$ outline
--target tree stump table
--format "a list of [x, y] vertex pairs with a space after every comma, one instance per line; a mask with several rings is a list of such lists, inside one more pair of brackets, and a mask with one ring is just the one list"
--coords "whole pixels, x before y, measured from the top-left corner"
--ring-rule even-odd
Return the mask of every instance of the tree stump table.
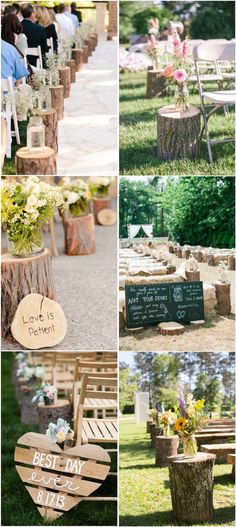
[[163, 429], [161, 428], [157, 428], [156, 424], [152, 423], [151, 425], [150, 423], [150, 430], [151, 444], [151, 448], [155, 448], [156, 442], [156, 437], [160, 435], [161, 437], [163, 434]]
[[208, 254], [207, 257], [207, 262], [209, 266], [215, 266], [215, 259], [213, 254]]
[[163, 96], [166, 94], [166, 79], [162, 73], [163, 72], [151, 69], [147, 69], [147, 81], [146, 98], [150, 99], [151, 98]]
[[51, 104], [52, 108], [56, 109], [58, 118], [58, 120], [62, 120], [64, 117], [64, 89], [63, 85], [60, 85], [56, 86], [50, 86], [51, 98]]
[[75, 61], [75, 66], [76, 72], [80, 72], [83, 67], [83, 50], [82, 48], [80, 49], [72, 49], [72, 57]]
[[45, 145], [53, 149], [56, 154], [58, 151], [58, 120], [57, 113], [56, 109], [52, 108], [44, 112], [40, 112], [39, 114], [42, 118], [45, 128]]
[[70, 79], [71, 83], [75, 83], [76, 81], [76, 76], [75, 61], [76, 60], [72, 59], [68, 61], [67, 60], [67, 65], [70, 69]]
[[66, 400], [59, 399], [51, 405], [44, 405], [42, 402], [37, 405], [38, 416], [39, 428], [39, 433], [44, 434], [46, 431], [50, 422], [56, 423], [58, 418], [61, 418], [68, 422], [71, 422], [73, 416], [72, 413], [72, 405], [70, 401]]
[[190, 249], [183, 249], [182, 253], [183, 259], [184, 257], [187, 261], [189, 259], [190, 253], [191, 252]]
[[216, 292], [217, 308], [218, 313], [223, 316], [228, 315], [231, 313], [231, 309], [230, 288], [231, 283], [223, 283], [219, 281], [214, 284]]
[[52, 148], [45, 146], [38, 152], [32, 152], [26, 147], [21, 148], [17, 150], [16, 155], [16, 175], [56, 175], [57, 170], [56, 163], [56, 156], [55, 152]]
[[157, 113], [157, 155], [159, 159], [166, 160], [172, 160], [186, 158], [197, 159], [200, 154], [200, 110], [192, 106], [186, 111], [176, 111], [175, 106], [171, 105], [159, 109]]
[[90, 214], [76, 218], [70, 218], [64, 219], [63, 223], [64, 227], [65, 235], [65, 251], [67, 255], [86, 255], [94, 253], [96, 251], [95, 236], [94, 218], [92, 212]]
[[187, 281], [200, 281], [200, 271], [187, 271], [186, 269], [185, 273]]
[[213, 507], [213, 487], [214, 483], [213, 474], [213, 468], [216, 456], [212, 454], [197, 453], [196, 457], [186, 458], [181, 455], [169, 457], [169, 471], [172, 506], [172, 511], [174, 518], [178, 521], [180, 526], [184, 523], [189, 523], [212, 522], [214, 510]]
[[1, 312], [2, 336], [6, 338], [11, 335], [11, 325], [17, 308], [21, 300], [30, 293], [37, 293], [56, 301], [56, 295], [53, 280], [51, 258], [50, 250], [46, 249], [34, 257], [22, 258], [16, 258], [9, 254], [2, 255], [1, 267], [2, 285], [2, 308]]
[[83, 51], [83, 60], [84, 64], [88, 63], [88, 47], [89, 46], [85, 45], [82, 47]]
[[69, 98], [70, 94], [71, 83], [70, 70], [70, 69], [67, 65], [66, 67], [58, 69], [59, 73], [60, 84], [63, 85], [64, 91], [64, 98]]
[[146, 424], [146, 433], [150, 433], [150, 426], [152, 423], [152, 421], [147, 421]]
[[95, 225], [99, 225], [98, 214], [98, 212], [104, 209], [109, 209], [111, 206], [111, 200], [109, 197], [106, 197], [102, 198], [94, 198], [93, 201]]
[[38, 423], [38, 419], [37, 402], [33, 403], [32, 404], [32, 399], [35, 394], [35, 393], [38, 388], [38, 386], [30, 386], [25, 385], [21, 386], [21, 393], [19, 402], [20, 406], [21, 420], [22, 423], [28, 425], [33, 425]]
[[235, 270], [235, 257], [234, 255], [230, 255], [229, 257], [228, 255], [228, 266], [229, 270]]
[[156, 452], [156, 466], [161, 467], [166, 467], [169, 465], [168, 460], [167, 458], [171, 456], [177, 456], [178, 452], [179, 440], [179, 436], [177, 435], [173, 435], [175, 436], [156, 436], [155, 444]]
[[86, 40], [85, 39], [85, 44], [88, 48], [88, 56], [89, 58], [92, 54], [92, 40], [91, 42], [90, 38]]

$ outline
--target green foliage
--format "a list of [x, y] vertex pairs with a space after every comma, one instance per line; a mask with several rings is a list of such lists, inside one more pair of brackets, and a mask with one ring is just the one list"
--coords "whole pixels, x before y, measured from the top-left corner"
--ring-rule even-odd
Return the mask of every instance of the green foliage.
[[233, 1], [217, 2], [200, 2], [196, 14], [193, 18], [190, 25], [190, 34], [192, 38], [199, 39], [215, 39], [224, 38], [229, 40], [235, 37], [235, 16], [234, 9], [235, 4]]
[[205, 406], [208, 411], [213, 411], [218, 408], [222, 401], [222, 385], [220, 380], [215, 376], [211, 379], [206, 373], [201, 373], [197, 376], [194, 394], [195, 399], [205, 399]]
[[130, 41], [130, 36], [134, 31], [133, 21], [132, 18], [135, 12], [136, 13], [140, 8], [140, 3], [136, 1], [120, 1], [119, 6], [119, 37], [120, 43], [126, 43]]
[[138, 390], [139, 374], [133, 374], [131, 368], [125, 365], [124, 364], [120, 371], [119, 383], [120, 387], [120, 394], [119, 399], [121, 412], [126, 408], [126, 412], [129, 412], [129, 408], [134, 406], [134, 400], [135, 394]]
[[142, 35], [147, 35], [150, 28], [149, 25], [149, 21], [153, 18], [158, 18], [160, 26], [159, 27], [160, 31], [164, 30], [167, 26], [168, 22], [171, 20], [177, 20], [178, 18], [173, 12], [166, 8], [154, 7], [156, 6], [152, 5], [140, 10], [133, 15], [132, 19], [133, 25], [137, 34]]

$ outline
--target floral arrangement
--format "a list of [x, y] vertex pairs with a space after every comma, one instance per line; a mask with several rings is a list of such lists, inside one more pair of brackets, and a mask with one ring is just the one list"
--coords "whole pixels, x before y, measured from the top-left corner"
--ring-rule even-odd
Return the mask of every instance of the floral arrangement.
[[36, 402], [38, 399], [39, 403], [43, 403], [47, 405], [53, 404], [55, 396], [57, 392], [57, 390], [54, 386], [47, 383], [42, 383], [41, 386], [36, 392], [32, 399], [32, 402]]
[[186, 402], [185, 400], [182, 389], [180, 389], [178, 401], [178, 406], [176, 409], [177, 418], [174, 423], [174, 430], [178, 432], [179, 437], [181, 438], [184, 444], [184, 454], [192, 456], [197, 454], [197, 446], [196, 441], [194, 437], [194, 433], [202, 427], [204, 420], [205, 416], [204, 409], [204, 399], [199, 400], [195, 401], [191, 393], [187, 395]]
[[41, 229], [42, 224], [48, 222], [53, 215], [55, 208], [63, 209], [65, 205], [62, 194], [57, 188], [42, 181], [36, 176], [29, 176], [29, 177], [14, 181], [3, 180], [1, 191], [2, 221], [6, 226], [10, 244], [10, 253], [17, 255], [30, 254], [31, 252], [42, 250], [43, 243]]
[[41, 380], [43, 379], [45, 375], [45, 371], [43, 367], [38, 365], [39, 366], [34, 366], [30, 365], [27, 361], [23, 360], [25, 361], [19, 361], [18, 366], [16, 373], [16, 376], [20, 378], [24, 378], [28, 381], [32, 381]]
[[160, 412], [156, 409], [152, 409], [148, 411], [148, 415], [149, 415], [153, 422], [154, 423], [158, 426], [156, 427], [160, 427], [160, 424], [161, 412]]
[[71, 213], [72, 217], [78, 217], [86, 213], [88, 206], [89, 200], [91, 199], [92, 195], [90, 191], [88, 183], [82, 179], [78, 178], [73, 180], [72, 181], [70, 177], [66, 177], [62, 179], [62, 194], [66, 204], [68, 205], [70, 213]]
[[230, 283], [228, 277], [228, 273], [229, 269], [228, 265], [224, 264], [226, 263], [222, 261], [219, 264], [218, 269], [219, 279], [221, 283], [226, 283], [224, 284]]
[[175, 106], [184, 110], [188, 109], [189, 105], [189, 95], [187, 85], [188, 80], [192, 72], [193, 66], [191, 60], [190, 62], [188, 40], [187, 36], [182, 44], [178, 34], [176, 30], [174, 32], [173, 40], [172, 63], [166, 66], [163, 71], [163, 75], [170, 81], [174, 81], [176, 85], [175, 98]]
[[159, 22], [158, 18], [154, 18], [156, 19], [151, 19], [149, 22], [149, 35], [152, 35], [157, 36], [159, 32]]
[[156, 71], [157, 70], [160, 68], [160, 59], [162, 54], [161, 49], [159, 43], [154, 34], [151, 34], [148, 43], [148, 47], [147, 49], [152, 61], [153, 67]]
[[130, 51], [130, 52], [124, 49], [125, 48], [120, 48], [119, 53], [119, 66], [120, 72], [130, 71], [131, 72], [146, 71], [148, 66], [151, 64], [148, 55], [143, 53], [137, 53]]
[[46, 435], [49, 436], [53, 444], [57, 443], [60, 444], [64, 443], [67, 440], [73, 440], [74, 436], [74, 432], [70, 427], [69, 423], [62, 419], [63, 418], [58, 418], [57, 423], [50, 423], [46, 432]]
[[106, 177], [100, 176], [102, 177], [90, 177], [89, 182], [90, 191], [94, 197], [106, 197], [108, 193], [110, 185], [111, 185], [115, 178], [111, 177]]
[[170, 409], [163, 414], [161, 414], [160, 421], [160, 425], [162, 426], [164, 433], [165, 436], [168, 436], [170, 431], [170, 426], [173, 424], [174, 420], [174, 416]]

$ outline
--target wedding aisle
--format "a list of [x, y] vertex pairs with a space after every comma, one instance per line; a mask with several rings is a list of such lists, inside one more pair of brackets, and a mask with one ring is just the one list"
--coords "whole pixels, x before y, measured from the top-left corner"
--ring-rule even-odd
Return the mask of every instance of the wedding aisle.
[[71, 85], [71, 97], [65, 100], [65, 109], [64, 118], [59, 124], [59, 151], [57, 163], [58, 169], [58, 175], [84, 175], [88, 176], [97, 175], [111, 176], [117, 174], [118, 159], [117, 150], [117, 73], [116, 69], [117, 61], [117, 41], [106, 41], [106, 34], [99, 36], [98, 46], [89, 61], [77, 75], [77, 82]]

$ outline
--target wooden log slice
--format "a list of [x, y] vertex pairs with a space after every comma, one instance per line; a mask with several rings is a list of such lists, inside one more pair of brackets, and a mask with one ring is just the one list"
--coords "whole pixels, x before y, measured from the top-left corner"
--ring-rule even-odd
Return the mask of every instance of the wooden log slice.
[[228, 255], [228, 266], [229, 270], [235, 270], [235, 257], [234, 255], [230, 255], [229, 257]]
[[64, 118], [64, 89], [63, 85], [58, 85], [60, 86], [50, 86], [51, 96], [51, 104], [52, 108], [56, 109], [58, 118], [58, 120], [60, 120]]
[[214, 509], [213, 508], [213, 489], [214, 483], [213, 472], [213, 468], [216, 456], [213, 454], [198, 453], [195, 457], [189, 458], [184, 458], [180, 455], [169, 458], [169, 470], [173, 517], [177, 520], [179, 525], [183, 525], [183, 523], [188, 523], [192, 526], [192, 523], [211, 522], [213, 518]]
[[186, 158], [196, 159], [199, 158], [200, 152], [200, 110], [192, 106], [185, 112], [176, 111], [175, 106], [165, 106], [167, 107], [160, 108], [157, 113], [157, 158], [165, 160], [170, 160]]
[[216, 282], [215, 285], [216, 292], [217, 306], [217, 310], [219, 314], [223, 316], [228, 315], [230, 315], [231, 311], [230, 287], [231, 285], [230, 283], [226, 283]]
[[150, 99], [151, 98], [163, 96], [166, 94], [166, 77], [159, 71], [151, 70], [147, 70], [147, 81], [146, 98]]
[[64, 400], [58, 399], [54, 404], [50, 405], [45, 405], [40, 402], [37, 406], [38, 415], [39, 429], [39, 433], [45, 434], [47, 429], [50, 422], [56, 423], [58, 418], [61, 418], [68, 422], [71, 422], [73, 415], [71, 402], [68, 400]]
[[11, 336], [11, 325], [17, 308], [21, 300], [27, 295], [31, 293], [38, 293], [56, 301], [56, 296], [53, 279], [50, 250], [46, 249], [43, 252], [32, 257], [26, 258], [16, 258], [8, 254], [2, 255], [1, 267], [2, 285], [2, 308], [1, 313], [2, 335], [4, 338]]
[[200, 327], [205, 324], [205, 320], [198, 320], [194, 321], [190, 321], [190, 325], [193, 327], [197, 328]]
[[167, 458], [170, 456], [177, 456], [178, 452], [179, 441], [179, 437], [176, 435], [168, 437], [169, 436], [156, 436], [155, 442], [156, 454], [156, 466], [161, 467], [166, 467], [170, 464], [169, 463]]
[[185, 271], [185, 276], [186, 274], [187, 281], [200, 281], [200, 271]]
[[89, 214], [76, 218], [69, 218], [64, 220], [65, 242], [65, 251], [67, 255], [87, 255], [96, 252], [95, 235], [94, 219], [93, 214]]
[[98, 226], [99, 222], [98, 219], [98, 212], [104, 209], [109, 209], [111, 206], [111, 200], [109, 197], [105, 197], [103, 198], [94, 198], [93, 201], [93, 205], [95, 224], [97, 224]]
[[182, 325], [178, 323], [174, 322], [163, 322], [157, 325], [159, 326], [157, 328], [159, 332], [163, 335], [177, 335], [181, 334], [185, 332], [185, 327]]
[[71, 83], [75, 83], [76, 81], [76, 74], [75, 61], [76, 60], [72, 59], [68, 61], [67, 60], [67, 65], [70, 69], [70, 77]]
[[52, 148], [45, 146], [39, 153], [31, 152], [26, 146], [17, 150], [16, 155], [16, 175], [56, 175], [56, 156], [55, 152]]
[[116, 212], [111, 209], [101, 209], [97, 214], [97, 219], [99, 224], [104, 226], [108, 226], [113, 225], [116, 223], [116, 219], [117, 217]]
[[64, 98], [69, 98], [70, 94], [71, 83], [70, 76], [70, 69], [67, 65], [67, 67], [61, 68], [58, 69], [59, 73], [60, 84], [63, 85], [64, 91]]
[[166, 270], [167, 274], [174, 274], [176, 271], [176, 266], [172, 265], [167, 265]]
[[83, 62], [84, 64], [88, 63], [88, 47], [89, 46], [85, 45], [82, 47], [83, 51]]
[[45, 128], [45, 145], [51, 148], [57, 153], [58, 151], [58, 120], [57, 113], [56, 109], [52, 108], [45, 112], [40, 112], [39, 114], [42, 118]]
[[84, 59], [84, 53], [82, 48], [80, 49], [72, 49], [72, 57], [75, 61], [75, 66], [76, 72], [80, 72], [83, 67]]

